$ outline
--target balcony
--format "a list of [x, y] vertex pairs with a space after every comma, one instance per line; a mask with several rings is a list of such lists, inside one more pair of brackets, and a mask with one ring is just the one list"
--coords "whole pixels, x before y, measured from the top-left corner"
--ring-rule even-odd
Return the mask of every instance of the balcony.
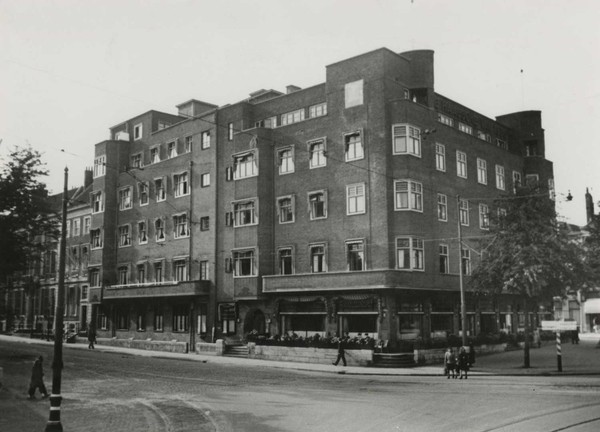
[[171, 281], [136, 284], [106, 286], [103, 292], [102, 300], [108, 300], [135, 298], [175, 297], [180, 296], [192, 296], [209, 295], [210, 281]]

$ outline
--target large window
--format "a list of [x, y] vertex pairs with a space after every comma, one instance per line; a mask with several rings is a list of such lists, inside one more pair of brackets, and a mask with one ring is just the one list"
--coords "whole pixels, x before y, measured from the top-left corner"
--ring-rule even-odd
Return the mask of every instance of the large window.
[[294, 222], [295, 217], [294, 200], [294, 196], [288, 196], [282, 197], [277, 199], [277, 209], [279, 217], [279, 223], [282, 224], [287, 223]]
[[128, 225], [123, 225], [118, 227], [119, 248], [120, 247], [131, 246], [130, 227], [129, 223]]
[[326, 103], [322, 103], [320, 104], [314, 105], [309, 107], [309, 117], [312, 118], [326, 115], [327, 113], [327, 105]]
[[173, 332], [187, 332], [189, 329], [189, 307], [184, 304], [181, 305], [173, 305]]
[[480, 228], [483, 229], [489, 229], [489, 209], [487, 205], [483, 204], [479, 204], [479, 220]]
[[442, 194], [437, 194], [437, 198], [438, 220], [443, 221], [447, 221], [447, 196]]
[[485, 160], [478, 158], [477, 160], [477, 164], [478, 182], [485, 185], [487, 184], [487, 164]]
[[467, 157], [466, 153], [459, 151], [456, 152], [457, 168], [457, 176], [464, 178], [467, 178]]
[[143, 136], [143, 124], [141, 123], [134, 126], [134, 140], [138, 140], [142, 138]]
[[472, 135], [473, 133], [473, 128], [470, 126], [463, 123], [459, 122], [458, 126], [459, 130], [465, 133]]
[[345, 108], [349, 108], [354, 106], [363, 105], [363, 86], [364, 82], [362, 79], [360, 80], [345, 84]]
[[128, 330], [129, 328], [129, 319], [128, 312], [124, 307], [120, 307], [116, 309], [115, 317], [116, 321], [116, 329], [119, 330]]
[[72, 236], [74, 237], [78, 237], [80, 234], [81, 228], [80, 230], [81, 224], [81, 219], [78, 218], [73, 220], [73, 231]]
[[423, 200], [422, 193], [422, 184], [411, 180], [399, 180], [394, 182], [395, 190], [395, 210], [408, 210], [422, 212], [422, 204]]
[[149, 202], [149, 186], [147, 182], [142, 182], [144, 183], [138, 183], [138, 190], [139, 204], [140, 206], [147, 205]]
[[304, 108], [283, 114], [281, 117], [281, 126], [283, 126], [291, 124], [302, 121], [305, 119], [305, 109]]
[[234, 276], [238, 277], [251, 276], [255, 276], [257, 273], [255, 259], [255, 250], [247, 250], [243, 251], [233, 251], [234, 272]]
[[118, 284], [121, 285], [127, 285], [129, 282], [129, 267], [127, 266], [119, 266], [117, 268]]
[[445, 172], [446, 170], [445, 147], [443, 144], [437, 144], [436, 142], [436, 168], [437, 170]]
[[505, 171], [503, 166], [497, 165], [496, 166], [496, 185], [497, 189], [501, 190], [505, 190]]
[[454, 126], [454, 122], [453, 119], [443, 114], [439, 113], [438, 114], [438, 121], [443, 124], [445, 124], [449, 126]]
[[89, 216], [87, 216], [83, 218], [83, 235], [88, 234], [90, 233], [91, 225], [91, 217]]
[[166, 199], [166, 177], [161, 177], [163, 178], [158, 178], [154, 180], [155, 192], [155, 197], [157, 202], [165, 201]]
[[138, 264], [136, 267], [136, 274], [137, 282], [138, 284], [142, 284], [146, 283], [146, 265], [147, 264], [143, 263], [142, 264]]
[[155, 147], [150, 148], [150, 163], [153, 164], [160, 162], [160, 148], [159, 146], [155, 146]]
[[326, 253], [326, 248], [324, 244], [316, 244], [309, 247], [311, 267], [311, 273], [318, 273], [327, 271]]
[[118, 193], [119, 197], [119, 210], [125, 210], [130, 209], [133, 207], [132, 196], [132, 189], [133, 188], [130, 187], [126, 188], [120, 189]]
[[362, 159], [364, 158], [364, 152], [362, 139], [361, 134], [359, 131], [344, 135], [345, 153], [345, 161], [350, 161]]
[[154, 309], [154, 331], [157, 332], [162, 332], [164, 329], [164, 311], [163, 306], [156, 306]]
[[346, 241], [347, 267], [349, 271], [361, 271], [365, 270], [364, 242], [363, 240], [356, 240], [352, 241]]
[[201, 304], [198, 306], [197, 325], [197, 329], [196, 327], [197, 334], [206, 334], [207, 332], [207, 315], [208, 305], [206, 304]]
[[347, 215], [358, 214], [362, 214], [366, 212], [365, 199], [365, 183], [350, 185], [346, 186], [347, 204]]
[[309, 168], [317, 168], [326, 166], [326, 143], [324, 139], [313, 141], [308, 143], [309, 159]]
[[309, 207], [310, 219], [313, 220], [318, 219], [322, 219], [327, 217], [327, 196], [326, 191], [315, 191], [308, 193]]
[[410, 237], [396, 238], [397, 268], [401, 270], [411, 270], [424, 271], [424, 246], [423, 239]]
[[90, 269], [89, 273], [90, 287], [99, 287], [101, 286], [100, 281], [100, 269], [98, 268], [92, 268], [94, 269]]
[[236, 318], [235, 305], [231, 304], [219, 304], [219, 320], [221, 324], [221, 330], [223, 334], [235, 334], [236, 330]]
[[279, 252], [279, 271], [281, 275], [288, 275], [294, 273], [293, 256], [293, 248], [280, 248], [278, 252]]
[[173, 280], [180, 282], [188, 280], [188, 267], [186, 259], [173, 259]]
[[100, 177], [105, 175], [106, 171], [106, 156], [104, 155], [98, 157], [94, 159], [94, 164], [93, 177], [95, 178]]
[[234, 216], [234, 226], [237, 227], [257, 224], [258, 222], [256, 200], [250, 200], [248, 201], [236, 202], [233, 204]]
[[243, 154], [234, 155], [234, 179], [241, 179], [258, 175], [257, 156], [254, 152], [248, 152]]
[[91, 193], [92, 211], [93, 214], [103, 212], [104, 210], [104, 204], [103, 195], [102, 191], [99, 191]]
[[146, 329], [146, 317], [145, 315], [146, 311], [145, 307], [140, 306], [137, 310], [136, 323], [137, 331], [145, 331]]
[[174, 158], [178, 155], [177, 150], [177, 141], [172, 141], [167, 143], [167, 152], [168, 158]]
[[179, 197], [189, 195], [189, 190], [188, 175], [187, 171], [179, 174], [173, 174], [174, 197]]
[[211, 138], [210, 131], [206, 131], [201, 133], [201, 147], [202, 149], [206, 149], [210, 148], [211, 142]]
[[158, 283], [163, 282], [164, 280], [164, 268], [163, 263], [162, 261], [158, 261], [154, 263], [154, 281]]
[[182, 214], [173, 216], [174, 230], [174, 238], [180, 238], [189, 237], [189, 226], [188, 221], [187, 214]]
[[92, 229], [90, 232], [90, 237], [91, 249], [97, 249], [102, 248], [103, 244], [102, 231], [99, 227], [98, 229]]
[[470, 275], [471, 273], [471, 262], [470, 249], [466, 248], [462, 248], [461, 251], [461, 257], [462, 271], [464, 275]]
[[188, 154], [189, 153], [192, 151], [193, 143], [193, 135], [189, 135], [185, 137], [185, 150]]
[[393, 125], [393, 154], [410, 154], [421, 157], [421, 146], [420, 129], [410, 125], [404, 124]]
[[205, 260], [201, 261], [200, 262], [200, 279], [203, 280], [209, 280], [209, 262]]
[[513, 187], [513, 192], [517, 193], [516, 192], [516, 190], [519, 186], [520, 188], [522, 183], [522, 178], [521, 173], [517, 171], [513, 171], [512, 173]]
[[439, 244], [439, 266], [440, 264], [439, 270], [441, 274], [448, 274], [449, 272], [449, 250], [448, 245]]
[[164, 219], [161, 218], [157, 218], [154, 223], [155, 233], [155, 241], [157, 242], [161, 242], [165, 240], [165, 223]]
[[459, 212], [460, 224], [466, 226], [470, 225], [469, 224], [469, 204], [467, 200], [461, 199], [460, 198], [459, 205]]
[[294, 164], [294, 155], [293, 148], [290, 147], [286, 148], [277, 150], [277, 154], [279, 169], [279, 174], [286, 174], [294, 172], [295, 167]]

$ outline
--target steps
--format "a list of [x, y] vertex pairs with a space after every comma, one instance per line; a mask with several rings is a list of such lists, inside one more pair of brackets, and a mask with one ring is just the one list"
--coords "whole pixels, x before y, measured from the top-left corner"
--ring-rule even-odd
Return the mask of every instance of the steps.
[[395, 354], [379, 353], [375, 353], [373, 356], [373, 366], [383, 368], [407, 368], [416, 366], [413, 353], [399, 353]]
[[248, 358], [248, 347], [245, 345], [227, 345], [225, 351], [224, 356], [229, 357], [244, 358]]

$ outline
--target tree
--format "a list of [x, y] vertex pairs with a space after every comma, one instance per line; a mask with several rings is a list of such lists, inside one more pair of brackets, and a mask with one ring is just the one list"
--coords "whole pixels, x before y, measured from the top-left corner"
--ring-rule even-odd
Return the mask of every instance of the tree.
[[548, 191], [544, 191], [536, 186], [518, 187], [515, 194], [501, 197], [494, 202], [495, 211], [490, 214], [490, 236], [481, 242], [484, 251], [480, 263], [473, 273], [468, 283], [470, 287], [476, 291], [490, 293], [495, 295], [506, 294], [517, 295], [521, 299], [525, 316], [525, 328], [524, 368], [530, 367], [529, 348], [529, 312], [532, 307], [557, 296], [565, 297], [567, 287], [581, 286], [586, 282], [589, 272], [582, 259], [582, 251], [578, 244], [570, 239], [556, 217], [555, 204], [549, 197]]
[[[0, 172], [0, 286], [5, 288], [0, 292], [0, 296], [4, 298], [9, 278], [20, 272], [25, 272], [31, 266], [39, 265], [41, 255], [48, 250], [50, 242], [42, 240], [57, 239], [59, 231], [58, 218], [48, 198], [46, 185], [39, 179], [48, 174], [42, 162], [40, 153], [28, 146], [24, 148], [16, 147], [8, 156], [7, 162]], [[31, 277], [22, 281], [29, 302], [38, 282]], [[5, 315], [6, 311], [0, 310], [0, 315]]]

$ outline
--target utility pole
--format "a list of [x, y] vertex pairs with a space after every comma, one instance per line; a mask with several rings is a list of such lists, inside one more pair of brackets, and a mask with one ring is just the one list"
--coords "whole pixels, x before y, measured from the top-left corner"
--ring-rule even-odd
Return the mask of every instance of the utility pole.
[[50, 399], [50, 409], [49, 418], [44, 432], [62, 432], [63, 428], [60, 419], [60, 407], [62, 399], [61, 392], [61, 383], [63, 364], [62, 348], [63, 340], [64, 291], [65, 272], [66, 260], [66, 233], [67, 213], [68, 191], [68, 168], [65, 167], [63, 196], [62, 199], [62, 215], [59, 267], [59, 272], [57, 296], [55, 314], [54, 355], [52, 366], [53, 370], [52, 389]]
[[462, 245], [462, 233], [461, 220], [460, 197], [461, 196], [457, 195], [457, 211], [458, 234], [459, 256], [459, 280], [461, 303], [462, 336], [462, 346], [467, 346], [467, 323], [466, 308], [464, 288], [463, 277], [463, 268]]

